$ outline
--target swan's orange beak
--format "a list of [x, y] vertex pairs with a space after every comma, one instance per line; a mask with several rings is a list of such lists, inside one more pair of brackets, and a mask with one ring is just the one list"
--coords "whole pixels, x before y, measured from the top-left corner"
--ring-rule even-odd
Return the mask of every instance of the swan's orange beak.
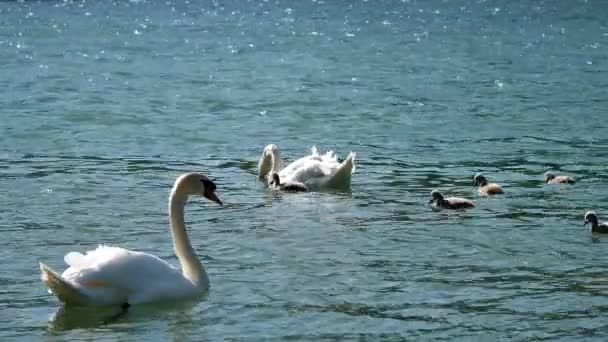
[[222, 201], [220, 200], [214, 192], [213, 190], [210, 190], [206, 188], [203, 194], [203, 196], [209, 200], [218, 204], [221, 206], [223, 205]]

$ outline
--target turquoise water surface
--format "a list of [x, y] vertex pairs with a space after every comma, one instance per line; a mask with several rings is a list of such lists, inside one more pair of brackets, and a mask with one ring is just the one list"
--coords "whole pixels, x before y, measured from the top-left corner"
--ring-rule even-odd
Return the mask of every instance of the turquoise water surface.
[[[600, 1], [177, 1], [29, 1], [0, 3], [0, 230], [2, 237], [0, 287], [0, 340], [174, 341], [231, 340], [528, 340], [605, 340], [608, 333], [608, 237], [592, 236], [583, 226], [583, 214], [589, 209], [608, 220], [608, 2]], [[203, 172], [216, 182], [224, 208], [194, 200], [185, 208], [191, 239], [209, 274], [212, 289], [203, 301], [189, 305], [135, 307], [118, 318], [114, 309], [63, 309], [39, 280], [38, 261], [62, 271], [66, 252], [90, 250], [103, 243], [153, 253], [176, 265], [168, 228], [167, 196], [175, 177], [190, 170]], [[345, 156], [352, 150], [358, 155], [350, 193], [276, 194], [257, 181], [257, 161], [265, 144], [277, 143], [286, 161], [301, 157], [313, 146]], [[473, 199], [477, 208], [466, 212], [433, 212], [427, 205], [431, 189]], [[470, 182], [476, 171], [503, 185], [506, 195], [489, 199], [478, 195]], [[573, 176], [579, 181], [573, 186], [543, 185], [543, 173], [548, 170]]]

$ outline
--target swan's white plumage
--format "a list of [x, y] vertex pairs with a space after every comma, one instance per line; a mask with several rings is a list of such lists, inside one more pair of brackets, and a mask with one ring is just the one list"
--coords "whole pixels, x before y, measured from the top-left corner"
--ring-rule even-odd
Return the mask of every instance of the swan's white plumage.
[[69, 253], [65, 255], [64, 260], [65, 263], [71, 267], [82, 267], [85, 262], [86, 262], [85, 257], [82, 253], [78, 252], [69, 252]]
[[[266, 177], [268, 183], [271, 181], [271, 174], [277, 172], [280, 178], [281, 184], [298, 183], [305, 185], [309, 190], [336, 189], [346, 189], [350, 187], [352, 174], [355, 170], [355, 153], [351, 152], [341, 164], [338, 160], [337, 157], [333, 151], [329, 151], [324, 154], [320, 154], [315, 146], [311, 148], [311, 154], [298, 159], [281, 169], [280, 159], [276, 145], [268, 145], [265, 149], [259, 164], [260, 166], [260, 178]], [[275, 154], [273, 158], [268, 158], [268, 154]], [[277, 160], [276, 164], [272, 165], [272, 160]]]
[[[177, 180], [172, 190], [170, 200], [170, 218], [176, 253], [184, 271], [180, 270], [157, 257], [151, 254], [115, 247], [101, 245], [97, 248], [84, 254], [77, 252], [71, 252], [65, 255], [64, 260], [69, 267], [60, 275], [44, 264], [40, 264], [42, 281], [61, 302], [72, 305], [88, 305], [137, 304], [170, 300], [192, 299], [204, 294], [208, 289], [208, 279], [205, 271], [189, 243], [183, 222], [183, 211], [188, 195], [201, 194], [208, 198], [221, 204], [220, 200], [212, 193], [216, 186], [201, 174], [185, 174]], [[204, 186], [205, 182], [211, 186], [208, 190]]]
[[183, 277], [181, 271], [157, 257], [151, 254], [133, 251], [117, 247], [103, 246], [103, 245], [85, 255], [77, 252], [68, 253], [64, 259], [70, 267], [61, 274], [62, 278], [91, 299], [90, 303], [73, 303], [85, 305], [94, 303], [99, 304], [119, 304], [123, 303], [136, 304], [148, 302], [192, 297], [197, 290], [193, 283]]

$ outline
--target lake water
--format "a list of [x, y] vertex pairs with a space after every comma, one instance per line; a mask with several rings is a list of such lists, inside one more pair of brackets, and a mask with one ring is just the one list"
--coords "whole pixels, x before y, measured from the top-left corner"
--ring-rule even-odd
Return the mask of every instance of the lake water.
[[[307, 340], [502, 339], [606, 340], [608, 333], [608, 237], [594, 236], [583, 226], [583, 214], [592, 209], [608, 219], [608, 1], [316, 1], [50, 1], [0, 2], [0, 229], [2, 236], [0, 286], [0, 340], [154, 340]], [[168, 191], [179, 173], [202, 171], [217, 183], [224, 208], [193, 199], [185, 212], [193, 244], [208, 270], [212, 288], [205, 300], [192, 305], [135, 307], [125, 316], [114, 318], [112, 310], [63, 310], [39, 281], [39, 260], [61, 271], [66, 252], [91, 250], [101, 243], [154, 253], [175, 264], [166, 213]], [[350, 150], [357, 152], [357, 166], [350, 193], [276, 194], [256, 180], [257, 161], [265, 144], [277, 143], [286, 161], [301, 157], [313, 146], [345, 156]], [[431, 189], [473, 199], [478, 207], [466, 212], [433, 212], [427, 205]], [[480, 197], [470, 183], [476, 171], [503, 185], [506, 195], [489, 199]], [[574, 186], [543, 185], [543, 173], [548, 170], [578, 178]]]

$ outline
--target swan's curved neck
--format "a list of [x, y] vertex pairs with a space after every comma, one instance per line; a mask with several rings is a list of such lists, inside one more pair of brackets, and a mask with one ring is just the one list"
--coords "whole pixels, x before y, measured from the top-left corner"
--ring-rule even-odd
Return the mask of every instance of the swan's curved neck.
[[270, 173], [278, 173], [280, 170], [281, 165], [280, 164], [280, 157], [278, 151], [271, 153], [271, 168]]
[[199, 287], [208, 288], [208, 277], [201, 262], [198, 258], [192, 247], [185, 228], [184, 209], [188, 196], [180, 193], [177, 186], [172, 189], [169, 202], [169, 212], [171, 231], [174, 244], [174, 249], [180, 263], [183, 275], [195, 285]]
[[274, 173], [278, 173], [282, 167], [281, 162], [280, 155], [277, 149], [272, 151], [269, 151], [264, 154], [260, 162], [259, 169], [259, 179], [263, 179]]

